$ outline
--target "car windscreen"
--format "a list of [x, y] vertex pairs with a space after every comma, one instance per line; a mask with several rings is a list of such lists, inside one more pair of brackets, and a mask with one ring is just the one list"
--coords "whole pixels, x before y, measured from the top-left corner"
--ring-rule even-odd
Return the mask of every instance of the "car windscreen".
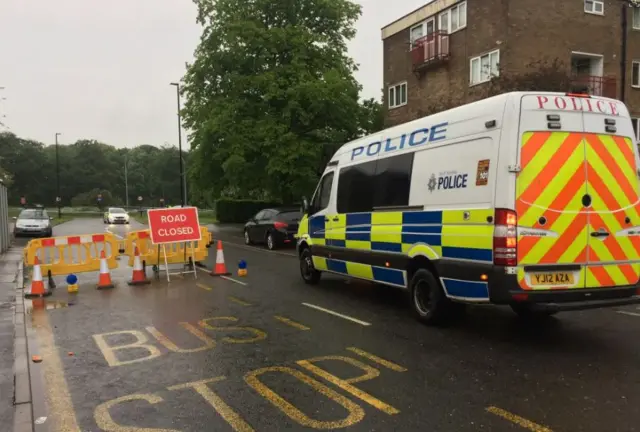
[[108, 211], [111, 213], [116, 214], [121, 214], [126, 213], [124, 209], [120, 208], [112, 208]]
[[290, 223], [299, 222], [302, 216], [301, 212], [299, 211], [282, 211], [284, 212], [280, 212], [277, 216], [277, 219], [286, 222]]
[[48, 216], [46, 212], [42, 210], [33, 210], [29, 209], [31, 210], [24, 210], [19, 214], [18, 219], [28, 219], [43, 220], [47, 220]]

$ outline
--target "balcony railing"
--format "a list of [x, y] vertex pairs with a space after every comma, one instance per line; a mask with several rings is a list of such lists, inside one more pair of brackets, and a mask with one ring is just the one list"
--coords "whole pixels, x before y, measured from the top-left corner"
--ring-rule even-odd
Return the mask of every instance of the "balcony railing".
[[616, 78], [612, 77], [592, 76], [588, 76], [575, 76], [572, 80], [572, 91], [584, 91], [594, 96], [602, 96], [617, 99], [617, 83]]
[[449, 36], [446, 31], [437, 31], [426, 36], [420, 38], [413, 42], [411, 51], [412, 61], [414, 72], [425, 67], [448, 59], [450, 55]]

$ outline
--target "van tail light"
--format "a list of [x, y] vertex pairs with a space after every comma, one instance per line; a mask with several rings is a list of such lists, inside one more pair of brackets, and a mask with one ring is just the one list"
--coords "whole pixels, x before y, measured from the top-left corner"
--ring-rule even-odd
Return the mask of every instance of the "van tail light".
[[495, 222], [493, 244], [493, 259], [495, 265], [506, 266], [517, 266], [517, 215], [515, 211], [504, 209], [496, 209], [495, 214]]
[[281, 222], [276, 221], [275, 223], [274, 221], [274, 228], [277, 229], [285, 229], [288, 225], [287, 223]]

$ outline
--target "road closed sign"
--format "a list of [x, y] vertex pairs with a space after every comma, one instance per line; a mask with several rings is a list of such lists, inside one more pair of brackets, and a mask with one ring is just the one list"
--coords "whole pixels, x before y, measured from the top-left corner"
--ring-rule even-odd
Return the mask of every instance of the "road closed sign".
[[151, 240], [153, 244], [160, 244], [184, 242], [201, 240], [201, 234], [199, 224], [197, 207], [191, 207], [177, 208], [148, 209], [147, 213]]

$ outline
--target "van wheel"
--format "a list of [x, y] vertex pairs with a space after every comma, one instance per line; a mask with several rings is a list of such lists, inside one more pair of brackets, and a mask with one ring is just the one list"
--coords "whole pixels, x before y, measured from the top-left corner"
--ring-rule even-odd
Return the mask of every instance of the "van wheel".
[[410, 284], [411, 305], [414, 316], [421, 322], [428, 325], [434, 325], [442, 323], [447, 316], [451, 308], [451, 303], [446, 297], [443, 289], [440, 283], [434, 275], [429, 271], [425, 269], [418, 269], [412, 277]]
[[303, 250], [300, 256], [300, 269], [301, 275], [305, 283], [310, 285], [314, 285], [318, 283], [322, 273], [316, 270], [313, 264], [312, 255], [309, 249], [307, 248]]
[[544, 309], [542, 308], [537, 308], [533, 305], [529, 303], [514, 303], [510, 305], [512, 309], [520, 318], [525, 319], [543, 319], [557, 314], [557, 311]]

